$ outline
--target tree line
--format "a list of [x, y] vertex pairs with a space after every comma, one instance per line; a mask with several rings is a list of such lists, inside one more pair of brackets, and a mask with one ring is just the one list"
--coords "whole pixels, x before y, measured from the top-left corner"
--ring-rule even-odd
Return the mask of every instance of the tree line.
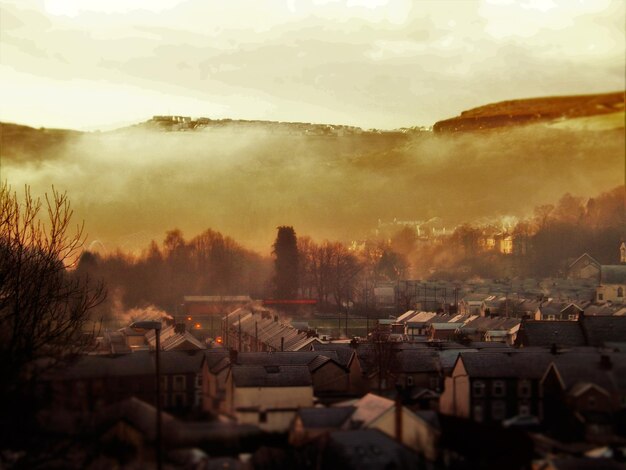
[[[533, 215], [509, 227], [467, 224], [457, 227], [454, 232], [439, 243], [422, 245], [407, 255], [420, 274], [426, 277], [432, 277], [461, 279], [476, 276], [487, 278], [497, 278], [518, 276], [537, 278], [564, 275], [570, 262], [586, 252], [603, 264], [617, 264], [619, 242], [626, 239], [626, 214], [624, 185], [590, 198], [577, 197], [568, 193], [562, 196], [556, 204], [541, 205], [534, 208]], [[487, 244], [487, 240], [497, 235], [511, 237], [511, 253], [505, 254]]]

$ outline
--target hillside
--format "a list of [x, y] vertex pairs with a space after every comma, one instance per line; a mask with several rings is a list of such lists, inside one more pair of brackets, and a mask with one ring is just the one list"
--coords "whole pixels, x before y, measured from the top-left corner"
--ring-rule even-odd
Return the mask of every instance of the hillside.
[[66, 145], [75, 138], [79, 137], [82, 133], [77, 131], [62, 129], [49, 129], [43, 128], [37, 129], [27, 126], [9, 123], [4, 123], [0, 122], [0, 156], [4, 159], [13, 160], [17, 159], [25, 161], [41, 161], [60, 156], [63, 152]]
[[[201, 126], [188, 127], [150, 122], [112, 132], [95, 133], [32, 129], [24, 126], [2, 125], [2, 178], [18, 189], [29, 183], [36, 195], [50, 189], [51, 184], [70, 195], [78, 220], [85, 220], [90, 240], [111, 248], [144, 248], [151, 239], [162, 240], [166, 230], [177, 227], [190, 237], [209, 227], [225, 233], [251, 248], [268, 251], [278, 225], [293, 225], [299, 235], [310, 235], [317, 239], [356, 240], [395, 220], [423, 221], [435, 218], [448, 230], [463, 222], [528, 216], [537, 205], [553, 203], [566, 192], [589, 197], [624, 183], [624, 130], [559, 126], [588, 116], [561, 121], [501, 127], [499, 132], [433, 132], [417, 129], [393, 132], [365, 131], [334, 126], [254, 121], [209, 121]], [[509, 109], [521, 111], [520, 105], [510, 101]], [[572, 111], [571, 116], [585, 113]]]
[[437, 122], [433, 128], [436, 132], [474, 131], [540, 123], [558, 124], [564, 121], [577, 121], [578, 127], [598, 129], [624, 128], [624, 92], [591, 95], [547, 97], [506, 101], [482, 106], [462, 112], [460, 116]]

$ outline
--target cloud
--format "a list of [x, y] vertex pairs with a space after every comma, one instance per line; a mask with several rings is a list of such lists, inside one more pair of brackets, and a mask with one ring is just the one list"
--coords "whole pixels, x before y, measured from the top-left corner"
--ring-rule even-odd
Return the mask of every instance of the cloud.
[[[623, 2], [498, 1], [466, 2], [422, 2], [370, 0], [338, 1], [207, 2], [198, 0], [152, 2], [84, 1], [24, 3], [4, 0], [1, 5], [0, 64], [12, 72], [2, 78], [4, 86], [12, 86], [23, 73], [37, 78], [26, 82], [49, 84], [43, 87], [64, 95], [71, 119], [61, 117], [51, 100], [5, 96], [2, 119], [29, 121], [23, 109], [30, 109], [31, 119], [57, 126], [62, 120], [73, 127], [93, 127], [107, 120], [118, 122], [165, 112], [222, 117], [345, 123], [367, 127], [390, 128], [420, 124], [427, 125], [476, 104], [505, 99], [503, 89], [515, 97], [618, 90], [625, 87], [624, 75], [614, 72], [624, 65], [623, 23], [625, 7]], [[117, 89], [120, 95], [106, 104], [84, 110], [78, 96], [90, 93], [109, 96]], [[146, 106], [143, 99], [128, 99], [127, 89], [139, 89], [138, 96], [154, 96], [153, 107]], [[59, 83], [71, 80], [85, 92], [75, 92]], [[540, 86], [532, 77], [543, 76]]]

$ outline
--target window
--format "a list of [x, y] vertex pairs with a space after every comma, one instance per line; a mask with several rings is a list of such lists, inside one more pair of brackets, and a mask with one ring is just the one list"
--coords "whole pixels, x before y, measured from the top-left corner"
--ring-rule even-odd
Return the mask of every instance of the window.
[[589, 396], [587, 400], [587, 404], [590, 409], [595, 409], [597, 404], [596, 397], [594, 396]]
[[472, 385], [473, 389], [473, 395], [476, 397], [481, 397], [485, 395], [485, 384], [483, 381], [475, 380]]
[[406, 386], [409, 387], [414, 385], [414, 381], [412, 376], [407, 376], [406, 379]]
[[199, 390], [198, 389], [195, 393], [194, 400], [194, 405], [197, 409], [198, 408], [202, 406], [202, 392]]
[[475, 421], [478, 422], [482, 422], [484, 419], [483, 405], [474, 405], [473, 410], [473, 416]]
[[531, 396], [532, 390], [531, 382], [527, 379], [523, 379], [518, 382], [518, 396], [520, 397], [527, 398]]
[[195, 378], [195, 388], [199, 389], [202, 388], [202, 374], [197, 374]]
[[523, 417], [530, 416], [530, 405], [528, 404], [520, 404], [518, 414]]
[[186, 377], [183, 375], [175, 375], [173, 378], [173, 390], [178, 391], [182, 391], [186, 390]]
[[549, 320], [555, 320], [556, 318], [554, 314], [550, 314], [548, 315], [547, 315], [546, 319]]
[[267, 423], [267, 411], [259, 411], [259, 423]]
[[598, 300], [601, 301], [603, 300], [603, 295], [602, 293], [598, 293], [597, 296]]
[[506, 416], [506, 403], [502, 400], [497, 400], [492, 402], [491, 409], [492, 419], [498, 421], [503, 420]]
[[574, 321], [578, 319], [578, 315], [574, 314], [570, 314], [569, 313], [568, 318], [570, 321]]
[[617, 297], [624, 297], [624, 289], [622, 287], [618, 287], [617, 292]]
[[172, 395], [172, 401], [171, 406], [175, 408], [180, 408], [186, 406], [186, 395], [183, 393], [175, 393], [173, 394]]
[[492, 384], [492, 392], [493, 396], [497, 397], [501, 397], [505, 395], [506, 387], [505, 382], [502, 380], [495, 380]]

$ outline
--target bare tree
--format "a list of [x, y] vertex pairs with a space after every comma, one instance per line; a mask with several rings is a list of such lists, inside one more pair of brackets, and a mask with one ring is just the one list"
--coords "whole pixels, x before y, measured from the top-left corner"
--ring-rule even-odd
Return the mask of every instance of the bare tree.
[[0, 390], [3, 406], [11, 402], [10, 397], [21, 394], [26, 383], [38, 373], [43, 365], [47, 367], [85, 350], [91, 343], [87, 330], [90, 310], [104, 300], [106, 294], [103, 285], [90, 283], [89, 279], [71, 269], [77, 261], [85, 239], [82, 224], [71, 230], [72, 210], [67, 195], [53, 189], [50, 195], [46, 194], [44, 203], [38, 198], [33, 198], [27, 186], [22, 202], [6, 183], [0, 186], [0, 371], [2, 375]]

